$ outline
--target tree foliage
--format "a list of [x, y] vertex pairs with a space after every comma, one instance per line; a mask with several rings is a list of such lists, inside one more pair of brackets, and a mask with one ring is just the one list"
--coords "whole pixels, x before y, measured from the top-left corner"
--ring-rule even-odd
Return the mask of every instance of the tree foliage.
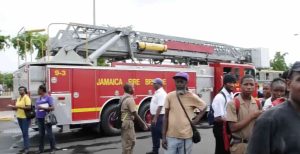
[[10, 47], [9, 42], [9, 40], [10, 36], [8, 36], [0, 35], [0, 51], [3, 50], [5, 50], [5, 48], [9, 48]]
[[44, 56], [46, 52], [46, 42], [48, 38], [46, 34], [34, 33], [24, 33], [20, 35], [13, 38], [12, 39], [11, 41], [14, 48], [18, 50], [17, 51], [19, 55], [23, 60], [26, 54], [27, 53], [32, 53], [36, 50], [38, 51], [37, 54], [36, 59], [38, 59]]
[[11, 73], [0, 73], [0, 84], [1, 84], [5, 85], [3, 86], [12, 90], [13, 86], [13, 74]]
[[285, 60], [285, 56], [289, 53], [284, 52], [286, 53], [281, 54], [281, 52], [276, 52], [275, 56], [274, 57], [271, 61], [270, 64], [273, 70], [282, 71], [284, 71], [288, 69], [288, 67]]

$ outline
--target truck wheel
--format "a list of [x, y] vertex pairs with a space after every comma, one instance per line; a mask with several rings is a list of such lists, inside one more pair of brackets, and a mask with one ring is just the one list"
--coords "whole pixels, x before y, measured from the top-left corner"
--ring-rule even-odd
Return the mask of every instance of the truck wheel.
[[121, 130], [114, 127], [113, 124], [113, 118], [112, 118], [115, 113], [117, 108], [117, 104], [113, 104], [113, 105], [108, 106], [103, 112], [101, 120], [101, 127], [105, 134], [105, 135], [112, 136], [116, 135], [120, 135], [121, 131]]
[[[150, 106], [150, 102], [147, 102], [141, 106], [138, 113], [139, 113], [139, 115], [142, 119], [144, 121], [148, 124], [151, 124], [151, 119]], [[142, 130], [142, 128], [139, 128], [139, 130]]]

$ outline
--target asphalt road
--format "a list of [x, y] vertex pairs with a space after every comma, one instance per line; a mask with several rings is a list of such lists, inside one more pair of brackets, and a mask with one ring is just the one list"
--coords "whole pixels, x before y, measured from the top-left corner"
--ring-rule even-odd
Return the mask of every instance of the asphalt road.
[[[60, 149], [55, 154], [121, 154], [121, 143], [120, 136], [110, 137], [101, 136], [91, 131], [82, 130], [78, 130], [73, 132], [67, 133], [57, 133], [55, 134], [57, 145]], [[13, 122], [0, 122], [0, 154], [11, 154], [16, 153], [21, 149], [22, 145], [21, 133], [17, 125]], [[214, 150], [214, 138], [212, 133], [212, 129], [204, 128], [199, 129], [202, 137], [202, 141], [198, 144], [194, 144], [193, 149], [193, 154], [213, 154]], [[134, 153], [137, 154], [143, 154], [151, 150], [152, 146], [150, 132], [138, 132], [137, 135], [137, 141]], [[33, 130], [30, 130], [30, 141], [31, 143], [30, 152], [33, 153], [38, 150], [38, 133]], [[45, 150], [49, 149], [49, 145], [46, 143]], [[160, 151], [163, 153], [163, 150]]]

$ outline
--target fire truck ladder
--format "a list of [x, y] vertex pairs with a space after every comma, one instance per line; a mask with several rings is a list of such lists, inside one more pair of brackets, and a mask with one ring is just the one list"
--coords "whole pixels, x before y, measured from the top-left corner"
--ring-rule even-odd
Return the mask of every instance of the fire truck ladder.
[[173, 61], [181, 61], [190, 63], [195, 62], [204, 62], [213, 61], [228, 62], [232, 61], [239, 62], [251, 62], [251, 49], [235, 47], [230, 45], [219, 43], [205, 41], [171, 36], [137, 31], [133, 31], [131, 27], [127, 27], [119, 28], [107, 26], [97, 26], [74, 23], [70, 23], [65, 30], [59, 30], [56, 36], [49, 40], [47, 50], [53, 56], [60, 52], [66, 52], [73, 51], [84, 58], [88, 58], [93, 61], [100, 57], [106, 58], [115, 61], [130, 59], [150, 59], [161, 62], [165, 59], [170, 59]]

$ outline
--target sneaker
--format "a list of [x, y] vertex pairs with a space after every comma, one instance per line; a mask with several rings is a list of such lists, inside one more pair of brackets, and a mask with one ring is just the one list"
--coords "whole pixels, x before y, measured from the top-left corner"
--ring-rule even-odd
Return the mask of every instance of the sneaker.
[[55, 151], [53, 149], [52, 152], [51, 150], [49, 154], [55, 154]]

